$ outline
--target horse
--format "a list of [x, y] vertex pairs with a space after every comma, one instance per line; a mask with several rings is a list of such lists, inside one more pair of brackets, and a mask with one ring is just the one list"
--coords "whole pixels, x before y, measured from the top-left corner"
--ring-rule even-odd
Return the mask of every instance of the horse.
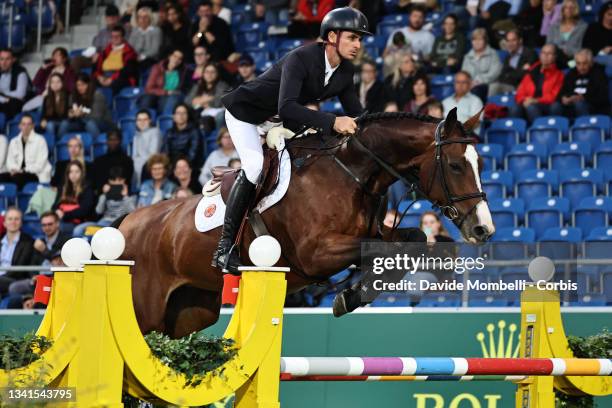
[[[404, 113], [380, 113], [364, 115], [357, 120], [358, 130], [354, 136], [332, 138], [339, 143], [322, 149], [322, 139], [314, 136], [290, 140], [287, 144], [293, 163], [301, 159], [301, 165], [293, 165], [289, 188], [281, 201], [261, 214], [268, 231], [281, 243], [282, 255], [277, 266], [288, 266], [292, 270], [287, 276], [289, 292], [295, 292], [313, 283], [323, 281], [360, 260], [360, 242], [365, 238], [376, 239], [379, 229], [377, 223], [372, 221], [389, 186], [398, 179], [407, 182], [407, 177], [413, 177], [422, 193], [458, 226], [464, 238], [471, 242], [485, 242], [495, 232], [485, 195], [482, 191], [479, 173], [482, 165], [474, 145], [476, 140], [467, 136], [479, 124], [479, 114], [464, 123], [459, 122], [454, 108], [444, 120]], [[194, 226], [194, 213], [201, 196], [164, 201], [132, 212], [119, 223], [119, 228], [126, 238], [126, 247], [122, 258], [136, 260], [133, 272], [133, 301], [141, 332], [159, 331], [178, 338], [210, 326], [217, 321], [220, 313], [223, 276], [221, 271], [211, 266], [212, 256], [219, 238], [221, 227], [201, 234]], [[243, 262], [247, 263], [248, 246], [256, 236], [250, 227], [245, 229], [240, 248]]]

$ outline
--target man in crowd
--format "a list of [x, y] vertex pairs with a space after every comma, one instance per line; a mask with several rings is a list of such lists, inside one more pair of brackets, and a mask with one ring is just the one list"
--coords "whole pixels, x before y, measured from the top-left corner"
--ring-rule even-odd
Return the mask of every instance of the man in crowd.
[[122, 170], [122, 174], [125, 180], [131, 181], [134, 170], [133, 159], [125, 153], [122, 148], [122, 137], [120, 132], [116, 130], [110, 130], [107, 136], [107, 153], [95, 159], [94, 164], [94, 182], [96, 191], [100, 192], [110, 177], [110, 170], [114, 167], [120, 167]]
[[105, 12], [105, 26], [96, 35], [93, 39], [92, 45], [95, 50], [92, 54], [86, 53], [87, 56], [83, 55], [74, 57], [71, 62], [71, 65], [75, 72], [79, 73], [82, 68], [94, 66], [98, 59], [100, 54], [111, 41], [111, 31], [120, 21], [120, 14], [118, 9], [114, 4], [106, 5]]
[[162, 33], [159, 27], [152, 24], [152, 10], [148, 7], [141, 7], [137, 12], [137, 26], [133, 28], [129, 36], [129, 43], [134, 49], [138, 55], [137, 59], [141, 72], [152, 66], [157, 61], [162, 41]]
[[7, 119], [13, 118], [16, 114], [20, 112], [23, 106], [30, 81], [27, 72], [21, 65], [16, 62], [16, 59], [11, 49], [0, 49], [0, 113], [3, 113]]
[[239, 86], [243, 83], [248, 82], [256, 78], [256, 68], [255, 63], [252, 57], [247, 54], [243, 54], [240, 58], [238, 62], [238, 73], [237, 80], [235, 86]]
[[[15, 207], [10, 207], [5, 211], [4, 224], [6, 231], [0, 241], [0, 266], [5, 267], [35, 265], [35, 257], [32, 237], [26, 233], [21, 231], [22, 225], [22, 211]], [[14, 282], [18, 280], [31, 278], [31, 273], [25, 273], [0, 271], [0, 295], [5, 296], [8, 292], [9, 286]]]
[[234, 52], [234, 46], [232, 36], [229, 25], [225, 21], [214, 14], [212, 4], [210, 0], [202, 0], [198, 7], [197, 14], [198, 18], [192, 27], [192, 36], [199, 39], [198, 43], [193, 45], [201, 45], [206, 47], [214, 61], [218, 61], [225, 60], [230, 54]]
[[573, 117], [592, 114], [609, 114], [610, 105], [609, 101], [608, 82], [606, 75], [602, 67], [598, 64], [594, 64], [592, 51], [586, 48], [577, 52], [574, 57], [576, 65], [574, 69], [570, 70], [566, 75], [563, 82], [563, 86], [557, 98], [551, 107], [551, 113], [555, 115], [560, 115]]
[[509, 30], [505, 36], [505, 47], [508, 54], [504, 59], [501, 73], [497, 81], [489, 84], [489, 96], [495, 95], [503, 93], [514, 92], [519, 84], [524, 75], [528, 72], [531, 66], [537, 59], [537, 55], [533, 49], [524, 46], [522, 36], [518, 30]]
[[547, 115], [551, 113], [551, 106], [556, 99], [563, 83], [563, 72], [558, 69], [555, 63], [556, 59], [556, 47], [552, 44], [545, 44], [540, 51], [539, 61], [534, 64], [529, 71], [523, 78], [520, 83], [515, 98], [516, 104], [509, 109], [510, 116], [517, 117], [526, 117], [531, 124], [537, 117]]
[[115, 26], [111, 32], [111, 38], [110, 42], [102, 52], [98, 59], [97, 68], [94, 75], [100, 85], [104, 87], [109, 87], [113, 90], [113, 94], [117, 94], [124, 87], [136, 86], [138, 73], [137, 66], [137, 55], [135, 50], [125, 40], [125, 29], [121, 26]]
[[[472, 79], [468, 72], [460, 71], [455, 75], [454, 84], [454, 94], [444, 99], [442, 103], [444, 110], [444, 116], [445, 118], [454, 107], [457, 107], [457, 118], [460, 122], [464, 122], [482, 110], [483, 106], [481, 99], [470, 92], [472, 85]], [[473, 131], [477, 134], [479, 133], [480, 127], [479, 127]]]
[[435, 41], [435, 37], [430, 31], [423, 29], [423, 27], [425, 20], [425, 11], [419, 7], [414, 7], [411, 11], [409, 17], [409, 26], [396, 31], [391, 34], [387, 43], [387, 47], [393, 46], [393, 37], [396, 32], [401, 32], [406, 40], [409, 44], [413, 53], [418, 55], [420, 59], [428, 59], [431, 53]]

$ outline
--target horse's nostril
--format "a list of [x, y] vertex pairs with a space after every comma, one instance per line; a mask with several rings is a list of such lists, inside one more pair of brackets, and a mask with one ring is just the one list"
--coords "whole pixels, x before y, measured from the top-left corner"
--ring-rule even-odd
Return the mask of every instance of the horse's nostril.
[[473, 233], [476, 238], [484, 238], [488, 236], [489, 234], [488, 228], [484, 225], [477, 225], [472, 228]]

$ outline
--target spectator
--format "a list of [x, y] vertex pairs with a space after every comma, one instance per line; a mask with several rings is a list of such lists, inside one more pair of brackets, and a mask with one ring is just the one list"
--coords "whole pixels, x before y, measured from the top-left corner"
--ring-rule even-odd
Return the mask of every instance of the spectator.
[[559, 22], [561, 18], [561, 5], [557, 4], [557, 0], [543, 0], [542, 5], [542, 17], [540, 29], [539, 33], [541, 38], [537, 45], [543, 45], [545, 40], [549, 34], [551, 27]]
[[56, 200], [52, 208], [61, 221], [61, 227], [64, 232], [71, 233], [75, 226], [83, 222], [90, 220], [93, 213], [95, 202], [95, 196], [92, 188], [86, 180], [83, 166], [80, 161], [76, 160], [70, 162], [66, 168], [66, 172], [64, 178], [64, 183], [57, 195]]
[[199, 183], [197, 177], [193, 174], [193, 170], [190, 163], [186, 157], [180, 157], [175, 161], [173, 169], [173, 173], [170, 178], [172, 182], [176, 184], [178, 188], [186, 189], [190, 190], [193, 195], [202, 193], [202, 184]]
[[234, 85], [236, 87], [246, 82], [248, 82], [256, 78], [256, 68], [255, 63], [252, 57], [247, 54], [243, 54], [240, 58], [238, 62], [238, 72], [237, 79]]
[[523, 45], [523, 41], [519, 30], [511, 30], [505, 34], [505, 48], [508, 53], [503, 62], [501, 73], [497, 81], [489, 84], [488, 96], [504, 93], [514, 92], [523, 77], [529, 70], [532, 64], [537, 60], [537, 56], [534, 50]]
[[561, 20], [551, 26], [547, 38], [546, 42], [556, 46], [562, 53], [561, 55], [565, 61], [571, 60], [576, 52], [580, 50], [587, 27], [587, 25], [580, 17], [580, 13], [579, 6], [576, 0], [564, 0], [561, 9]]
[[84, 131], [88, 133], [95, 139], [99, 135], [101, 131], [106, 131], [111, 128], [112, 118], [106, 99], [102, 93], [96, 90], [89, 76], [85, 74], [79, 74], [77, 78], [75, 89], [71, 98], [71, 107], [68, 112], [68, 120], [61, 123], [59, 129], [59, 135], [63, 135], [70, 132], [75, 132]]
[[255, 0], [256, 14], [264, 15], [265, 22], [269, 25], [274, 27], [273, 32], [280, 34], [286, 34], [287, 32], [286, 25], [289, 20], [289, 14], [290, 0]]
[[152, 10], [148, 7], [140, 7], [137, 12], [137, 26], [132, 29], [128, 39], [129, 44], [131, 45], [137, 54], [137, 58], [139, 66], [141, 72], [143, 72], [154, 64], [158, 58], [162, 41], [162, 34], [160, 28], [152, 24]]
[[462, 66], [462, 70], [470, 74], [472, 78], [472, 87], [471, 92], [480, 98], [485, 103], [488, 90], [488, 84], [496, 80], [500, 75], [502, 68], [497, 52], [488, 45], [488, 37], [485, 29], [479, 28], [472, 32], [472, 49], [465, 55]]
[[432, 70], [437, 73], [447, 74], [457, 72], [461, 66], [462, 60], [465, 53], [466, 42], [463, 33], [457, 31], [458, 20], [456, 15], [452, 14], [448, 14], [443, 20], [442, 27], [443, 32], [441, 36], [436, 37], [430, 58]]
[[385, 106], [384, 112], [399, 112], [399, 110], [396, 102], [394, 101], [389, 101], [391, 102], [387, 102], [387, 103]]
[[441, 221], [439, 214], [433, 211], [425, 211], [421, 216], [419, 224], [419, 228], [424, 232], [427, 237], [427, 242], [433, 243], [438, 242], [455, 242], [449, 235], [447, 231]]
[[139, 103], [141, 109], [151, 108], [163, 113], [171, 112], [174, 107], [177, 103], [181, 102], [189, 84], [188, 78], [189, 74], [188, 70], [183, 63], [183, 55], [181, 49], [176, 49], [170, 54], [168, 58], [154, 65], [152, 69], [145, 88], [145, 94], [141, 96]]
[[224, 127], [219, 130], [216, 141], [219, 148], [212, 151], [208, 156], [200, 172], [199, 181], [203, 186], [212, 178], [211, 169], [217, 166], [227, 166], [230, 159], [238, 158], [238, 155], [235, 149], [227, 128]]
[[53, 135], [54, 139], [58, 138], [59, 134], [58, 132], [61, 122], [68, 120], [69, 102], [69, 93], [65, 86], [62, 75], [58, 73], [52, 73], [48, 80], [48, 86], [42, 104], [42, 117], [40, 127], [47, 134]]
[[56, 74], [60, 75], [64, 83], [64, 87], [68, 93], [73, 91], [76, 79], [76, 74], [70, 65], [68, 52], [64, 47], [59, 47], [53, 50], [50, 60], [45, 61], [44, 65], [38, 70], [33, 80], [33, 85], [38, 95], [39, 94], [43, 94], [48, 88], [49, 84], [49, 80], [52, 74]]
[[[419, 56], [419, 59], [428, 59], [432, 51], [435, 39], [435, 38], [431, 32], [423, 28], [425, 20], [425, 13], [423, 9], [417, 6], [415, 6], [410, 13], [409, 18], [409, 24], [407, 28], [403, 28], [396, 31], [402, 32], [407, 41], [411, 47], [413, 53]], [[387, 47], [391, 46], [393, 42], [393, 37], [395, 32], [392, 32], [387, 43]]]
[[592, 50], [594, 57], [599, 54], [608, 56], [612, 54], [612, 1], [608, 1], [600, 7], [598, 21], [590, 24], [583, 38], [583, 47]]
[[563, 83], [563, 73], [557, 67], [555, 63], [556, 55], [556, 47], [552, 44], [546, 44], [541, 50], [539, 60], [533, 65], [528, 73], [524, 76], [519, 85], [515, 98], [517, 104], [511, 107], [509, 111], [510, 116], [526, 116], [529, 122], [533, 122], [537, 117], [546, 115], [550, 113], [551, 104], [555, 101]]
[[79, 72], [84, 68], [93, 67], [97, 62], [100, 55], [111, 41], [111, 30], [120, 23], [119, 9], [113, 4], [108, 4], [105, 9], [105, 27], [101, 29], [93, 39], [91, 49], [86, 49], [81, 56], [73, 57], [71, 64], [75, 72]]
[[34, 131], [34, 122], [32, 116], [26, 113], [22, 115], [19, 125], [20, 133], [10, 141], [8, 148], [6, 165], [8, 173], [0, 174], [0, 181], [5, 182], [14, 182], [20, 190], [27, 182], [35, 182], [48, 183], [50, 180], [52, 167], [48, 159], [48, 148], [45, 139]]
[[426, 75], [420, 75], [414, 79], [412, 90], [413, 97], [402, 110], [416, 114], [422, 115], [427, 114], [429, 104], [435, 101], [431, 94], [430, 84]]
[[136, 208], [136, 196], [129, 196], [128, 188], [122, 167], [116, 166], [110, 169], [108, 173], [109, 177], [106, 184], [102, 188], [102, 193], [99, 197], [95, 210], [96, 214], [102, 218], [95, 222], [84, 222], [75, 227], [73, 234], [76, 236], [82, 236], [85, 234], [87, 227], [96, 225], [105, 227], [109, 226], [119, 218], [124, 215], [128, 214]]
[[212, 6], [210, 0], [204, 0], [199, 3], [197, 14], [197, 20], [192, 27], [192, 42], [193, 46], [202, 46], [206, 47], [210, 54], [213, 61], [217, 61], [226, 60], [234, 51], [234, 45], [229, 25], [221, 18], [214, 15]]
[[573, 117], [592, 114], [600, 114], [609, 115], [610, 102], [609, 104], [608, 81], [604, 70], [599, 64], [595, 64], [593, 60], [593, 55], [590, 49], [581, 49], [575, 56], [576, 67], [567, 73], [563, 81], [563, 86], [551, 108], [551, 114]]
[[319, 0], [318, 2], [314, 2], [307, 0], [297, 0], [295, 7], [295, 12], [291, 20], [291, 23], [289, 27], [289, 36], [300, 38], [314, 39], [318, 37], [321, 23], [326, 14], [335, 8], [335, 2], [332, 0]]
[[398, 108], [405, 106], [408, 101], [413, 98], [412, 91], [412, 85], [415, 77], [420, 73], [415, 62], [410, 53], [402, 53], [399, 64], [393, 71], [394, 72], [385, 78], [385, 84], [386, 94], [389, 100], [394, 101]]
[[229, 8], [223, 6], [223, 0], [212, 0], [212, 11], [214, 15], [222, 19], [225, 23], [229, 25], [231, 24], [231, 20], [232, 12]]
[[30, 81], [26, 70], [17, 62], [12, 50], [8, 49], [0, 49], [0, 113], [4, 114], [7, 120], [11, 119], [22, 110], [25, 101], [26, 95]]
[[231, 159], [230, 159], [227, 165], [231, 168], [235, 170], [240, 170], [241, 168], [241, 160], [238, 158], [233, 158]]
[[135, 184], [140, 186], [143, 171], [148, 159], [154, 154], [159, 153], [162, 141], [162, 137], [159, 128], [152, 126], [150, 113], [146, 110], [140, 110], [136, 116], [136, 131], [132, 145], [132, 157], [134, 165]]
[[192, 166], [197, 166], [200, 158], [199, 152], [200, 150], [200, 134], [198, 130], [192, 123], [188, 106], [184, 104], [179, 104], [174, 108], [173, 119], [173, 126], [166, 133], [163, 139], [161, 152], [166, 153], [171, 161], [175, 161], [182, 155], [186, 156]]
[[208, 116], [217, 117], [223, 110], [223, 105], [220, 98], [226, 93], [229, 87], [225, 82], [220, 79], [219, 74], [219, 69], [217, 65], [213, 63], [209, 63], [205, 68], [203, 76], [199, 83], [193, 86], [185, 99], [185, 103], [191, 106], [198, 116]]
[[112, 29], [111, 36], [111, 41], [103, 51], [98, 59], [97, 68], [94, 75], [100, 85], [104, 87], [111, 87], [114, 96], [123, 88], [137, 85], [138, 70], [137, 69], [137, 54], [130, 44], [125, 41], [125, 29], [121, 26], [117, 26]]
[[[455, 76], [454, 83], [454, 94], [444, 99], [442, 103], [444, 110], [444, 117], [446, 117], [452, 108], [457, 107], [457, 119], [462, 123], [481, 111], [483, 107], [483, 104], [480, 98], [470, 92], [472, 88], [472, 79], [469, 73], [460, 70]], [[479, 135], [479, 127], [474, 132]]]
[[383, 83], [377, 79], [377, 69], [376, 65], [373, 61], [367, 60], [361, 65], [361, 81], [357, 88], [361, 105], [370, 113], [379, 112], [383, 111], [386, 103], [385, 88]]
[[69, 240], [71, 236], [60, 231], [60, 220], [56, 213], [50, 211], [43, 213], [40, 217], [40, 223], [44, 236], [42, 239], [35, 239], [33, 246], [37, 253], [35, 254], [38, 259], [36, 263], [40, 263], [44, 266], [51, 266], [51, 261], [55, 254], [61, 250], [65, 242]]
[[[22, 211], [15, 207], [9, 207], [6, 211], [4, 217], [4, 225], [6, 232], [2, 237], [0, 241], [1, 246], [0, 253], [0, 265], [3, 267], [35, 265], [35, 257], [32, 237], [21, 230], [22, 226]], [[0, 271], [0, 295], [5, 296], [8, 292], [10, 284], [25, 277], [31, 278], [30, 273], [25, 273]]]
[[110, 177], [110, 169], [114, 167], [121, 167], [123, 177], [127, 180], [131, 180], [134, 172], [133, 160], [122, 150], [122, 136], [120, 132], [116, 130], [110, 130], [107, 135], [107, 152], [95, 159], [93, 164], [94, 172], [94, 189], [99, 192]]
[[438, 119], [442, 119], [444, 118], [443, 111], [443, 106], [440, 102], [436, 101], [431, 101], [427, 106], [427, 115]]
[[[0, 174], [5, 173], [7, 172], [6, 163], [8, 148], [8, 141], [5, 135], [0, 134]], [[0, 229], [2, 228], [2, 224], [0, 219]], [[1, 235], [2, 231], [0, 231]]]
[[91, 164], [85, 161], [84, 154], [84, 149], [82, 140], [77, 135], [68, 140], [67, 147], [69, 157], [68, 160], [57, 161], [54, 167], [54, 173], [51, 181], [51, 185], [57, 188], [61, 188], [64, 183], [64, 178], [68, 164], [72, 161], [77, 160], [84, 166], [86, 181], [91, 182], [93, 175], [93, 170]]
[[185, 61], [189, 62], [193, 61], [192, 54], [193, 51], [190, 34], [190, 30], [185, 17], [181, 9], [178, 5], [171, 4], [170, 6], [166, 8], [166, 14], [167, 18], [165, 23], [161, 26], [163, 35], [162, 40], [162, 47], [160, 55], [163, 58], [167, 57], [172, 51], [178, 48], [182, 51]]
[[203, 76], [205, 67], [207, 66], [210, 61], [210, 55], [205, 47], [201, 46], [196, 46], [194, 49], [194, 55], [195, 65], [192, 74], [191, 78], [193, 83], [200, 81]]
[[176, 185], [167, 178], [168, 169], [170, 161], [166, 155], [162, 154], [156, 154], [151, 156], [147, 162], [147, 169], [151, 175], [151, 179], [145, 180], [142, 184], [140, 189], [137, 207], [142, 207], [152, 205], [164, 200], [171, 199], [176, 187]]
[[540, 34], [543, 19], [542, 0], [527, 0], [524, 4], [520, 12], [513, 20], [516, 26], [516, 30], [522, 33], [524, 41], [524, 45], [528, 47], [536, 47], [543, 44], [544, 38]]

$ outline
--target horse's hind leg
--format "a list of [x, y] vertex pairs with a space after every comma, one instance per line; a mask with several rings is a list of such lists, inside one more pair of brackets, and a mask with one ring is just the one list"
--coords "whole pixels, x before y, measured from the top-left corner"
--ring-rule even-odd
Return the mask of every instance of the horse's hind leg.
[[216, 323], [219, 317], [220, 309], [221, 293], [197, 288], [189, 285], [184, 285], [174, 290], [170, 296], [167, 305], [165, 317], [165, 332], [173, 338], [179, 338], [189, 334], [195, 331], [199, 331]]

